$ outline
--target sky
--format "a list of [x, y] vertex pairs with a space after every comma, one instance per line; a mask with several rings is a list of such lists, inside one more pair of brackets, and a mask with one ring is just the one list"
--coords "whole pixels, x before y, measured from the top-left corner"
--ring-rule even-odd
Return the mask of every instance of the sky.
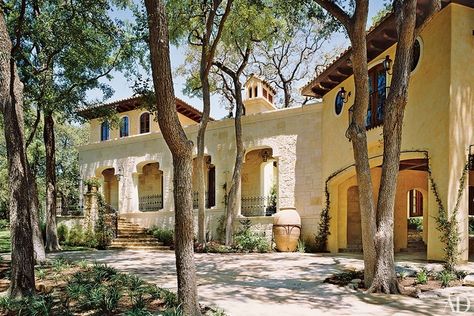
[[[132, 82], [127, 81], [123, 74], [118, 72], [112, 72], [113, 79], [109, 80], [105, 79], [101, 81], [111, 86], [114, 91], [114, 95], [106, 102], [110, 102], [134, 96], [133, 95]], [[185, 78], [174, 73], [173, 79], [176, 98], [177, 97], [182, 99], [197, 109], [202, 109], [202, 102], [201, 98], [191, 97], [182, 93], [185, 85]], [[219, 96], [211, 96], [211, 117], [218, 119], [222, 118], [228, 114], [226, 109]], [[172, 46], [170, 53], [171, 62], [173, 70], [184, 63], [184, 57], [185, 47], [178, 47]], [[331, 42], [327, 44], [333, 47], [346, 48], [350, 43], [344, 34], [337, 34], [330, 39]], [[384, 7], [385, 0], [371, 0], [369, 3], [369, 16], [368, 23], [371, 23], [371, 18]], [[129, 11], [114, 11], [111, 16], [121, 19], [131, 20], [133, 17]], [[91, 90], [87, 95], [89, 100], [100, 98], [102, 96], [99, 90]], [[301, 85], [313, 78], [309, 77], [299, 84]]]

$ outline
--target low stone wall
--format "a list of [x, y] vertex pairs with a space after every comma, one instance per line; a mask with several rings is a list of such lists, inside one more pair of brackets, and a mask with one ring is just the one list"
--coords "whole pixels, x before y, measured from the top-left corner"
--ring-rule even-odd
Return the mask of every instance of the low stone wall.
[[81, 227], [84, 223], [84, 216], [58, 216], [56, 217], [57, 225], [58, 226], [61, 224], [65, 225], [69, 229], [76, 225], [81, 225]]

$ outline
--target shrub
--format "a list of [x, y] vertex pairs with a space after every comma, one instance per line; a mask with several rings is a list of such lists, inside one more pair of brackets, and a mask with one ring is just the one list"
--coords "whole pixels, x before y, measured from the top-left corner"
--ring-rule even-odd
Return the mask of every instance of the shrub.
[[89, 229], [85, 231], [84, 236], [84, 241], [83, 245], [88, 247], [91, 248], [95, 248], [98, 246], [98, 242], [96, 238], [96, 235], [92, 229]]
[[416, 282], [419, 284], [426, 284], [428, 280], [428, 275], [427, 270], [423, 268], [417, 273], [416, 278]]
[[174, 245], [174, 231], [169, 229], [156, 227], [151, 227], [150, 231], [157, 240], [161, 242], [166, 246], [170, 246]]
[[107, 247], [111, 244], [113, 237], [113, 232], [109, 229], [106, 229], [98, 231], [95, 234], [96, 246], [95, 248], [102, 250], [107, 249]]
[[3, 230], [8, 228], [9, 227], [9, 223], [7, 219], [0, 219], [0, 229]]
[[444, 271], [440, 271], [437, 275], [437, 279], [442, 282], [441, 283], [442, 287], [448, 287], [450, 282], [456, 279], [456, 275], [450, 271], [448, 270], [442, 270]]
[[301, 253], [305, 253], [306, 251], [306, 246], [304, 241], [300, 239], [299, 238], [297, 246], [297, 250], [296, 251]]
[[470, 235], [474, 235], [474, 216], [469, 216], [469, 233]]
[[66, 225], [62, 224], [60, 224], [57, 229], [58, 239], [60, 244], [65, 244], [68, 238], [68, 232], [69, 234], [68, 228]]
[[74, 225], [70, 230], [68, 235], [67, 244], [71, 246], [82, 246], [84, 243], [84, 233], [83, 229], [81, 225]]
[[270, 245], [267, 239], [262, 235], [255, 232], [251, 230], [251, 224], [250, 220], [241, 221], [242, 227], [236, 235], [234, 239], [234, 247], [238, 250], [251, 252], [255, 251], [262, 252], [269, 252], [271, 249]]
[[423, 217], [412, 217], [408, 218], [408, 228], [411, 229], [415, 229], [418, 231], [423, 231]]

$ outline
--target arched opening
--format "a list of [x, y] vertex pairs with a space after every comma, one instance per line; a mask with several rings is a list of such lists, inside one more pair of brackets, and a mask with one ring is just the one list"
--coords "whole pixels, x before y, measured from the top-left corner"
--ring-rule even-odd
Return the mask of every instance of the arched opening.
[[[216, 171], [215, 167], [212, 163], [211, 156], [207, 155], [205, 157], [205, 208], [211, 208], [216, 206]], [[193, 208], [197, 210], [199, 201], [198, 192], [198, 180], [196, 169], [197, 171], [197, 160], [195, 157], [193, 160], [193, 173], [192, 177], [193, 191]]]
[[424, 213], [425, 201], [424, 203], [425, 196], [420, 190], [416, 189], [411, 189], [406, 193], [407, 205], [407, 245], [406, 250], [424, 250], [425, 246], [423, 241]]
[[150, 113], [146, 112], [140, 115], [140, 134], [146, 133], [150, 132]]
[[114, 168], [109, 168], [102, 171], [103, 181], [103, 193], [105, 201], [109, 205], [116, 210], [118, 210], [118, 181], [117, 176]]
[[138, 187], [139, 207], [139, 211], [143, 212], [147, 212], [158, 211], [163, 209], [163, 171], [159, 169], [159, 164], [155, 162], [153, 163], [149, 163], [143, 166], [142, 171], [138, 177]]
[[242, 169], [241, 214], [245, 216], [270, 216], [276, 213], [277, 208], [278, 180], [278, 166], [277, 161], [273, 156], [273, 152], [271, 148], [264, 148], [250, 151], [246, 154]]
[[[426, 252], [426, 243], [428, 239], [427, 223], [429, 214], [428, 205], [428, 184], [427, 161], [423, 159], [409, 159], [400, 161], [399, 173], [395, 198], [393, 226], [394, 232], [394, 252], [415, 252], [420, 254], [420, 259]], [[337, 214], [332, 215], [338, 221], [331, 232], [334, 239], [334, 245], [332, 249], [338, 249], [343, 252], [355, 252], [362, 251], [361, 214], [357, 182], [355, 171], [351, 171], [351, 176], [347, 175], [334, 187], [331, 196]], [[371, 176], [373, 187], [374, 204], [377, 204], [382, 171], [381, 164], [371, 168]], [[412, 222], [421, 228], [413, 230], [409, 228]]]
[[121, 118], [120, 123], [120, 137], [128, 137], [129, 135], [129, 118], [126, 116], [125, 116]]

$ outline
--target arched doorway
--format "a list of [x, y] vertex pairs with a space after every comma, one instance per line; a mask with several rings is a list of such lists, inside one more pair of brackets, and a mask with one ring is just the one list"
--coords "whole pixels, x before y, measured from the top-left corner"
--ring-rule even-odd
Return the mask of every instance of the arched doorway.
[[139, 207], [139, 211], [144, 212], [158, 211], [163, 209], [163, 171], [159, 169], [159, 164], [155, 162], [153, 163], [149, 163], [143, 166], [142, 172], [138, 177], [138, 187]]
[[[214, 207], [216, 204], [216, 171], [215, 167], [212, 163], [211, 156], [207, 155], [205, 157], [205, 207], [208, 208]], [[192, 176], [193, 194], [193, 208], [196, 209], [198, 208], [198, 180], [196, 169], [197, 171], [197, 160], [195, 157], [193, 160], [193, 172]]]
[[117, 176], [114, 168], [109, 168], [102, 171], [103, 181], [103, 193], [105, 201], [109, 205], [116, 210], [118, 210], [118, 181]]
[[264, 148], [250, 151], [246, 154], [242, 169], [241, 213], [243, 216], [270, 216], [276, 213], [277, 208], [278, 180], [278, 165], [276, 160], [273, 156], [273, 152], [271, 148]]

